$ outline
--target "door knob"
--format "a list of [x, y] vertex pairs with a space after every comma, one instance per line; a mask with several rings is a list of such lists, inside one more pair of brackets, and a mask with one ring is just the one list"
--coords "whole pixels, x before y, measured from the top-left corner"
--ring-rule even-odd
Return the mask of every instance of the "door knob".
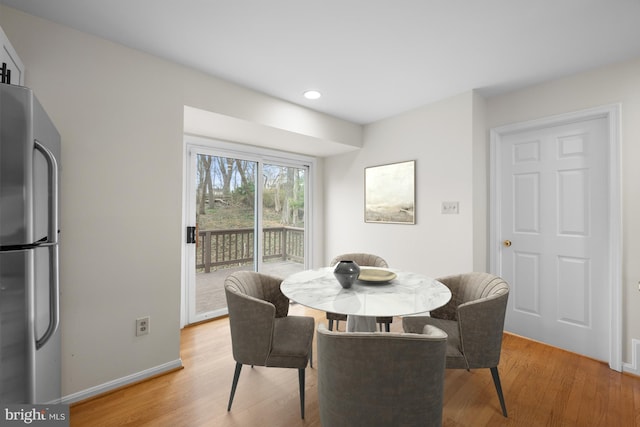
[[510, 247], [512, 244], [513, 243], [509, 240], [505, 240], [503, 243], [504, 246], [506, 247]]

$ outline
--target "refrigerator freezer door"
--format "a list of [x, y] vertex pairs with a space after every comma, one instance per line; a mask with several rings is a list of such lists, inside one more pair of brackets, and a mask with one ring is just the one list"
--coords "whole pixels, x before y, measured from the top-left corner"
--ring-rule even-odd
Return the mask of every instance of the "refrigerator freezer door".
[[4, 84], [0, 84], [0, 247], [5, 248], [11, 246], [30, 244], [34, 242], [32, 226], [33, 220], [32, 216], [33, 208], [32, 203], [33, 157], [34, 145], [33, 141], [32, 104], [33, 97], [30, 91]]
[[[50, 254], [54, 251], [49, 247], [0, 253], [0, 403], [58, 403], [60, 399], [61, 363], [60, 332], [56, 331], [43, 347], [36, 351], [36, 340], [44, 334], [50, 321], [50, 308], [48, 302], [50, 298]], [[25, 283], [33, 283], [32, 287], [24, 286]]]
[[29, 340], [26, 303], [27, 297], [24, 283], [28, 281], [28, 251], [17, 251], [13, 252], [0, 252], [0, 403], [27, 403], [29, 399], [28, 362], [30, 358], [27, 354], [28, 339]]
[[47, 161], [41, 150], [36, 149], [36, 141], [55, 157], [59, 169], [61, 152], [59, 134], [38, 100], [28, 88], [4, 84], [0, 85], [0, 248], [32, 244], [48, 235], [48, 183]]

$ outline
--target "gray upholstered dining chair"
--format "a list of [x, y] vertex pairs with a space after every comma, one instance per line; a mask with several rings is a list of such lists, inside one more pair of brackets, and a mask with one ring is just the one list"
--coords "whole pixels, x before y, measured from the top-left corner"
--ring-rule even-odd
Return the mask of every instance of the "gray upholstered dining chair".
[[487, 273], [475, 272], [449, 276], [437, 279], [448, 287], [452, 293], [452, 299], [444, 306], [431, 312], [429, 316], [408, 316], [403, 318], [403, 328], [405, 332], [420, 333], [426, 325], [432, 325], [445, 331], [448, 335], [446, 365], [447, 369], [461, 369], [490, 368], [503, 414], [507, 418], [507, 412], [498, 371], [498, 365], [500, 358], [506, 308], [509, 291], [509, 285], [500, 277]]
[[[348, 260], [353, 261], [360, 266], [388, 268], [387, 262], [381, 257], [373, 254], [363, 253], [347, 253], [334, 257], [328, 265], [332, 266], [336, 265], [339, 261]], [[347, 320], [347, 315], [339, 313], [327, 312], [326, 317], [328, 321], [328, 329], [333, 331], [333, 322], [336, 321], [336, 329], [338, 329], [340, 320], [345, 321]], [[386, 317], [380, 316], [375, 319], [381, 330], [383, 324], [386, 331], [390, 332], [390, 325], [393, 321], [393, 317]]]
[[315, 322], [313, 317], [301, 316], [288, 316], [289, 299], [281, 293], [280, 286], [282, 279], [256, 272], [243, 271], [230, 274], [225, 280], [224, 288], [228, 307], [233, 356], [236, 363], [235, 371], [228, 406], [230, 412], [242, 365], [288, 368], [298, 369], [299, 377], [300, 411], [304, 420], [305, 382], [305, 369], [310, 358]]
[[366, 332], [339, 332], [327, 330], [323, 323], [317, 328], [318, 392], [321, 425], [325, 426], [340, 427], [365, 426], [369, 427], [408, 426], [442, 426], [444, 372], [445, 368], [446, 334], [437, 328], [428, 325], [421, 334]]

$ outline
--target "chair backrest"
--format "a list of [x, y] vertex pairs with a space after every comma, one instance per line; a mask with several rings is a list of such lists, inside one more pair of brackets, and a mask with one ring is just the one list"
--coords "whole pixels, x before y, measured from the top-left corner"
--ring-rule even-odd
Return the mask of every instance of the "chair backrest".
[[431, 315], [440, 319], [453, 320], [457, 320], [458, 308], [462, 304], [487, 298], [495, 298], [509, 293], [509, 286], [503, 279], [490, 273], [478, 272], [467, 273], [447, 276], [436, 279], [450, 289], [452, 296], [448, 303], [444, 306], [432, 311]]
[[411, 425], [430, 426], [442, 426], [443, 390], [447, 334], [436, 328], [432, 328], [436, 333], [429, 334], [333, 332], [329, 331], [321, 323], [317, 330], [318, 360], [318, 395], [322, 425], [336, 427], [360, 425], [373, 426]]
[[469, 368], [484, 368], [495, 367], [499, 363], [507, 302], [509, 293], [509, 285], [500, 277], [487, 273], [474, 272], [439, 278], [438, 280], [446, 285], [452, 291], [452, 297], [449, 303], [443, 307], [431, 312], [431, 317], [457, 321], [460, 334], [460, 344]]
[[271, 351], [272, 340], [275, 318], [288, 316], [289, 300], [281, 292], [279, 287], [282, 280], [278, 278], [255, 272], [242, 271], [233, 273], [226, 278], [224, 285], [229, 315], [233, 355], [236, 362], [260, 366], [264, 366]]
[[281, 292], [280, 287], [282, 282], [282, 278], [251, 271], [239, 271], [229, 275], [225, 280], [225, 287], [237, 292], [259, 299], [272, 303], [275, 307], [276, 311], [275, 317], [284, 317], [288, 315], [289, 305], [289, 299]]
[[328, 265], [333, 266], [340, 261], [349, 260], [353, 261], [360, 266], [379, 267], [383, 268], [387, 268], [388, 266], [387, 262], [379, 256], [373, 254], [363, 253], [349, 253], [335, 256]]

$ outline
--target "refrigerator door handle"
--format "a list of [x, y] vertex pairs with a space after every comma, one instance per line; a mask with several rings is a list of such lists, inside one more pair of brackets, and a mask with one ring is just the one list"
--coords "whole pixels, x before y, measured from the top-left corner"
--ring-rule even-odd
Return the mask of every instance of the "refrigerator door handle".
[[46, 147], [37, 140], [34, 140], [35, 148], [42, 153], [47, 162], [48, 166], [49, 180], [48, 178], [49, 207], [47, 241], [45, 245], [49, 247], [49, 273], [50, 277], [49, 284], [49, 324], [46, 331], [40, 339], [36, 339], [36, 349], [41, 349], [56, 331], [59, 325], [59, 275], [58, 266], [59, 250], [57, 245], [58, 241], [58, 186], [59, 182], [58, 171], [58, 165], [54, 154]]
[[46, 160], [48, 165], [49, 178], [48, 182], [49, 204], [48, 208], [49, 212], [48, 218], [47, 237], [46, 243], [58, 243], [58, 185], [59, 187], [58, 166], [57, 161], [54, 155], [50, 150], [37, 140], [34, 140], [35, 148], [42, 153]]
[[36, 350], [37, 350], [44, 346], [57, 330], [59, 326], [59, 285], [58, 262], [58, 254], [59, 248], [56, 244], [52, 246], [49, 246], [49, 272], [50, 276], [49, 307], [49, 324], [45, 332], [42, 337], [38, 339], [36, 337]]

